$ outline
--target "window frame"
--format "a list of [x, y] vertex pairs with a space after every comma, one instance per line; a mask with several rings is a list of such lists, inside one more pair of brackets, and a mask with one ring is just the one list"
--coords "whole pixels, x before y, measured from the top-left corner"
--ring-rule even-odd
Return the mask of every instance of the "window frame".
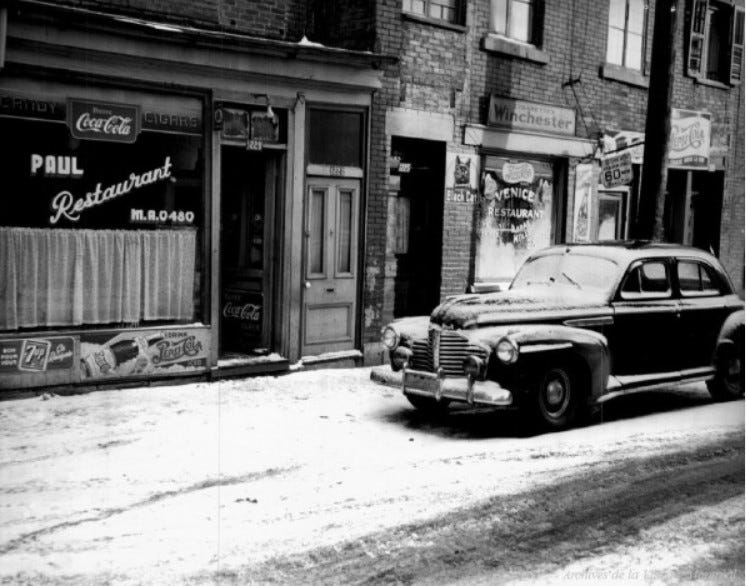
[[[744, 0], [690, 0], [688, 7], [686, 70], [687, 75], [694, 78], [701, 83], [720, 85], [739, 85], [743, 78], [744, 42]], [[709, 58], [711, 27], [711, 5], [717, 5], [719, 10], [730, 11], [729, 17], [729, 33], [722, 43], [725, 50], [724, 62], [720, 64], [719, 76], [710, 77], [707, 70]]]
[[[706, 263], [700, 260], [692, 258], [680, 258], [676, 260], [676, 276], [679, 292], [682, 298], [717, 297], [722, 295], [722, 285], [719, 276], [713, 267]], [[697, 265], [700, 284], [702, 287], [702, 274], [704, 271], [713, 287], [709, 289], [691, 290], [684, 290], [682, 286], [679, 271], [679, 267], [683, 264]]]
[[599, 241], [599, 229], [601, 224], [600, 209], [602, 201], [613, 201], [619, 205], [620, 214], [617, 218], [615, 229], [615, 236], [612, 240], [622, 240], [626, 238], [629, 228], [629, 212], [630, 188], [626, 187], [605, 189], [600, 184], [597, 191], [593, 198], [594, 202], [590, 229], [591, 231], [591, 240]]
[[[440, 24], [444, 24], [458, 26], [463, 26], [465, 21], [465, 12], [466, 0], [455, 0], [453, 10], [453, 19], [431, 16], [430, 12], [430, 8], [433, 4], [443, 7], [442, 0], [420, 0], [424, 6], [424, 12], [419, 12], [411, 9], [412, 5], [415, 0], [403, 0], [402, 5], [402, 13], [410, 17]], [[409, 4], [409, 8], [405, 7]]]
[[[493, 28], [494, 17], [497, 9], [497, 0], [490, 0], [490, 10], [489, 33], [512, 42], [529, 45], [540, 48], [543, 42], [543, 36], [544, 4], [543, 0], [505, 0], [505, 32], [498, 31]], [[511, 18], [511, 12], [514, 3], [527, 4], [529, 8], [529, 39], [526, 41], [517, 38], [511, 34], [512, 23]]]
[[[629, 27], [630, 7], [630, 3], [636, 0], [624, 0], [624, 28], [612, 27], [610, 19], [611, 14], [611, 4], [613, 0], [609, 0], [609, 19], [607, 23], [607, 38], [605, 62], [609, 65], [642, 74], [646, 74], [646, 64], [649, 10], [649, 0], [638, 0], [642, 3], [643, 13], [643, 19], [641, 36], [640, 57], [639, 67], [630, 66], [627, 62], [627, 51], [630, 33]], [[623, 35], [622, 40], [621, 63], [616, 63], [609, 61], [609, 49], [611, 41], [610, 29], [621, 30]]]
[[[673, 298], [673, 290], [671, 264], [669, 258], [649, 258], [634, 261], [626, 271], [619, 285], [617, 298], [623, 301], [654, 300], [664, 300]], [[652, 263], [662, 264], [664, 267], [668, 284], [668, 289], [664, 292], [648, 292], [640, 291], [639, 293], [625, 292], [624, 288], [631, 275], [646, 264], [654, 264]]]

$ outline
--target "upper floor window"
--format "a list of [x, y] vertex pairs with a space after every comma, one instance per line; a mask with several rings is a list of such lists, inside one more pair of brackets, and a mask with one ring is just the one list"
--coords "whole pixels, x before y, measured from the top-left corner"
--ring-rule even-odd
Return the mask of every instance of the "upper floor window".
[[691, 0], [689, 47], [687, 62], [687, 69], [690, 76], [718, 82], [735, 84], [740, 83], [742, 76], [744, 45], [744, 9], [743, 0], [739, 0], [735, 4], [731, 1], [707, 0]]
[[461, 0], [403, 0], [402, 5], [403, 11], [412, 14], [456, 24], [461, 24]]
[[513, 40], [538, 45], [540, 44], [540, 18], [541, 0], [491, 0], [491, 32], [504, 36]]
[[635, 70], [641, 71], [644, 57], [644, 44], [647, 12], [645, 0], [610, 0], [606, 62], [612, 64]]

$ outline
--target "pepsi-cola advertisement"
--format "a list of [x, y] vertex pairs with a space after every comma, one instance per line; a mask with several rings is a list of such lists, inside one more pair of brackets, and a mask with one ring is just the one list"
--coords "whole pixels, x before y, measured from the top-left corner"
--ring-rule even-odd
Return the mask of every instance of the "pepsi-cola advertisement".
[[80, 362], [81, 380], [132, 377], [147, 375], [178, 374], [204, 371], [208, 365], [210, 335], [208, 330], [203, 328], [165, 328], [160, 330], [130, 330], [118, 332], [101, 332], [82, 334], [80, 338], [81, 345]]

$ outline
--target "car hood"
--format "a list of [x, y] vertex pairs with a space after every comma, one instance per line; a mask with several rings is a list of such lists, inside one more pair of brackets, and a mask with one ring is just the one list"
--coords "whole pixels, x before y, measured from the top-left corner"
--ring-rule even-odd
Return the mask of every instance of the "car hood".
[[602, 292], [587, 292], [568, 287], [554, 285], [541, 289], [512, 289], [501, 292], [475, 295], [463, 295], [452, 297], [434, 309], [431, 315], [431, 322], [439, 325], [458, 328], [493, 325], [523, 321], [560, 321], [585, 315], [596, 315], [609, 311], [607, 300]]

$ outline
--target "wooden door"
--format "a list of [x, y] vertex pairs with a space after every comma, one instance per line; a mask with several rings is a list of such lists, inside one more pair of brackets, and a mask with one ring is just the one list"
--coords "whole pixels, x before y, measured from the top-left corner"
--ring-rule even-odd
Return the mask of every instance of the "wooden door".
[[315, 178], [308, 181], [304, 214], [304, 228], [305, 232], [303, 297], [301, 327], [301, 354], [305, 356], [352, 349], [355, 347], [358, 277], [358, 235], [360, 192], [360, 183], [357, 179]]

